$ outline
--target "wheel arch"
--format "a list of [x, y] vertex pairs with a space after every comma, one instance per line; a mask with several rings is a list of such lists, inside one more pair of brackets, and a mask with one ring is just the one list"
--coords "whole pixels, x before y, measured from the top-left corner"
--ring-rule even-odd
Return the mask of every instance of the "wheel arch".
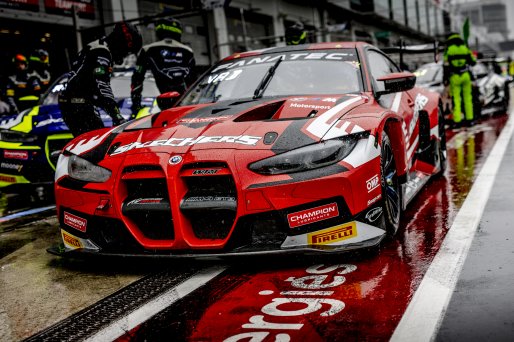
[[407, 169], [407, 163], [406, 148], [405, 139], [402, 127], [402, 123], [400, 119], [394, 115], [390, 114], [391, 115], [387, 115], [382, 124], [382, 128], [379, 132], [385, 131], [389, 138], [393, 151], [394, 159], [395, 157], [397, 171], [400, 178], [400, 182], [403, 183], [406, 181]]

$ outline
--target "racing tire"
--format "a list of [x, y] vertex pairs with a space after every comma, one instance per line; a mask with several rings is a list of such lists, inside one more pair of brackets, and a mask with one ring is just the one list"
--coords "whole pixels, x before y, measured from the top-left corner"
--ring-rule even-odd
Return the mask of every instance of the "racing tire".
[[384, 131], [382, 134], [382, 138], [380, 159], [381, 177], [381, 183], [383, 198], [383, 220], [384, 228], [389, 236], [394, 236], [399, 228], [401, 208], [401, 188], [392, 147], [387, 133]]

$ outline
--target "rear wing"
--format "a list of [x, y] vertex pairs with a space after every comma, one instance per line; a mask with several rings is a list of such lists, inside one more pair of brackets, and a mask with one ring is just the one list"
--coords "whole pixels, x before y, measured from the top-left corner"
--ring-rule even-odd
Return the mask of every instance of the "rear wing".
[[399, 54], [400, 65], [404, 65], [404, 56], [407, 55], [423, 54], [432, 53], [435, 63], [439, 62], [439, 53], [444, 51], [444, 46], [441, 46], [437, 40], [432, 43], [415, 45], [406, 45], [404, 41], [400, 41], [400, 45], [399, 46], [383, 48], [381, 50], [388, 54]]

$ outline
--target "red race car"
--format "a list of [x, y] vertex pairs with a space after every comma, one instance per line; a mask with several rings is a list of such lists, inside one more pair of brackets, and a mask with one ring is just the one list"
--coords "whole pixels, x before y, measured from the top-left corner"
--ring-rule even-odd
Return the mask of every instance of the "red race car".
[[[401, 71], [384, 53], [369, 44], [350, 42], [273, 48], [236, 54], [226, 58], [213, 67], [188, 90], [171, 109], [116, 127], [95, 131], [79, 136], [68, 144], [59, 158], [55, 179], [56, 202], [64, 246], [48, 250], [54, 253], [130, 254], [171, 257], [283, 253], [331, 253], [375, 246], [387, 235], [394, 235], [399, 226], [401, 212], [430, 177], [442, 173], [446, 164], [445, 137], [439, 95], [416, 87], [414, 74]], [[161, 98], [173, 99], [178, 93], [166, 93]]]

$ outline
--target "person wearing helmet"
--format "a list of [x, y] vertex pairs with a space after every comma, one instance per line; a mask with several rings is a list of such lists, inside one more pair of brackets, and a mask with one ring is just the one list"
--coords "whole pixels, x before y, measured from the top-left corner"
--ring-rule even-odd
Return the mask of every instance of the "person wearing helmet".
[[113, 31], [108, 35], [90, 43], [80, 52], [78, 58], [73, 62], [72, 69], [68, 74], [68, 80], [65, 90], [59, 95], [59, 105], [63, 119], [74, 136], [93, 130], [105, 127], [95, 107], [102, 108], [112, 119], [114, 127], [125, 122], [121, 114], [110, 85], [110, 80], [114, 64], [121, 64], [127, 55], [138, 52], [142, 45], [142, 37], [138, 30], [131, 24], [122, 22], [115, 25]]
[[470, 72], [470, 66], [476, 64], [476, 60], [472, 53], [459, 34], [450, 34], [446, 42], [446, 48], [444, 54], [444, 77], [445, 83], [450, 85], [450, 92], [453, 98], [454, 107], [453, 110], [453, 119], [455, 127], [462, 125], [462, 99], [464, 104], [466, 124], [471, 126], [473, 119], [472, 76]]
[[304, 26], [301, 22], [296, 22], [292, 25], [287, 27], [285, 31], [285, 35], [286, 45], [295, 45], [306, 44], [307, 32], [305, 29]]
[[41, 91], [41, 87], [37, 79], [30, 74], [28, 70], [28, 63], [26, 57], [21, 54], [17, 54], [13, 59], [14, 73], [8, 77], [5, 89], [5, 95], [6, 101], [10, 108], [9, 112], [13, 114], [30, 107], [33, 106], [38, 99]]
[[46, 90], [50, 84], [51, 78], [49, 60], [49, 55], [47, 51], [43, 49], [38, 49], [33, 51], [29, 58], [29, 66], [30, 72], [33, 76], [37, 78], [41, 86], [42, 93]]
[[132, 77], [131, 93], [132, 101], [132, 116], [135, 117], [141, 108], [141, 100], [144, 80], [146, 71], [151, 70], [160, 93], [164, 93], [172, 91], [176, 91], [183, 94], [193, 77], [193, 70], [195, 66], [195, 61], [193, 52], [191, 48], [181, 43], [182, 27], [180, 21], [172, 18], [168, 19], [162, 19], [155, 23], [155, 30], [158, 41], [144, 46], [141, 50], [138, 57], [136, 65], [136, 69]]

